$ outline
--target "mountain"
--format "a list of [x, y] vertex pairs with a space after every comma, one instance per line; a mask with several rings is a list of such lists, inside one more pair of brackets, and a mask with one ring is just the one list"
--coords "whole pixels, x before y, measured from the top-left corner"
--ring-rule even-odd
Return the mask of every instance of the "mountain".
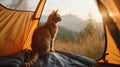
[[[62, 17], [62, 21], [59, 23], [58, 24], [59, 26], [64, 27], [67, 29], [70, 29], [68, 30], [79, 32], [84, 29], [84, 27], [88, 24], [84, 23], [87, 22], [83, 20], [74, 15], [70, 14], [67, 15], [63, 16]], [[46, 21], [47, 17], [48, 16], [42, 16], [40, 20], [42, 22]]]
[[59, 39], [65, 41], [72, 41], [77, 40], [77, 39], [79, 35], [79, 33], [77, 32], [72, 31], [63, 27], [59, 26], [59, 30], [57, 34], [57, 39]]
[[[90, 20], [83, 20], [74, 15], [70, 14], [62, 16], [62, 21], [57, 24], [61, 27], [63, 27], [69, 30], [77, 32], [81, 32], [83, 29], [84, 31], [84, 29], [87, 25], [89, 21]], [[93, 21], [93, 24], [98, 30], [103, 31], [102, 23], [99, 23], [95, 21]], [[40, 20], [40, 22], [45, 22], [47, 20], [47, 16], [42, 16]], [[102, 28], [101, 29], [101, 27], [102, 27]]]
[[83, 20], [74, 15], [70, 14], [63, 16], [62, 17], [62, 21], [59, 25], [64, 27], [73, 31], [79, 32], [84, 29], [84, 28], [86, 25], [86, 21]]

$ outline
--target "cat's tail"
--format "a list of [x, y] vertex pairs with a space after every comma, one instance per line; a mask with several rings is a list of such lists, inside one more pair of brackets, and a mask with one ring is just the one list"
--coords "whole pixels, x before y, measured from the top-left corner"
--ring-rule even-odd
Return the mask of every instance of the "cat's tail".
[[23, 64], [23, 67], [31, 67], [35, 62], [36, 64], [37, 59], [38, 61], [39, 55], [40, 54], [34, 53], [33, 53], [29, 59], [28, 61]]

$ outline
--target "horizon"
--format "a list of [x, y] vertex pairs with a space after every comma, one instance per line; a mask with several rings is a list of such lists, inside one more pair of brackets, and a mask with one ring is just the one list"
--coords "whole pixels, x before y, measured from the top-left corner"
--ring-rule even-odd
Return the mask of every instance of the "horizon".
[[[61, 17], [68, 16], [66, 15], [75, 16], [75, 18], [79, 18], [81, 20], [86, 21], [90, 19], [90, 18], [87, 19], [83, 19], [73, 14], [69, 13], [70, 14], [61, 15]], [[101, 23], [103, 21], [98, 21], [93, 18], [91, 18], [91, 19], [96, 22]], [[44, 16], [48, 17], [48, 15], [42, 15], [41, 18]], [[59, 14], [59, 11], [58, 12]]]

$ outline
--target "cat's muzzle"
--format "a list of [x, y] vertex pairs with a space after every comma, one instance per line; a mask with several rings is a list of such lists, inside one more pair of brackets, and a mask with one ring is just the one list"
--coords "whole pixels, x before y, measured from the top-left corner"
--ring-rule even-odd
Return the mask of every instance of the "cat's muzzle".
[[62, 18], [59, 17], [58, 20], [58, 22], [61, 22]]

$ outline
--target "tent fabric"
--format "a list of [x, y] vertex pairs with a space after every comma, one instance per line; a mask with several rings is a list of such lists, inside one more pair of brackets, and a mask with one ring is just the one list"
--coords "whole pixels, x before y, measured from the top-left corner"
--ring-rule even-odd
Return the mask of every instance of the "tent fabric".
[[34, 18], [35, 20], [40, 18], [40, 17], [42, 13], [43, 8], [46, 2], [46, 0], [41, 0], [39, 3], [33, 16], [33, 20]]
[[27, 12], [19, 11], [11, 10], [6, 8], [1, 5], [0, 6], [0, 55], [8, 55], [12, 53], [14, 53], [18, 51], [21, 51], [22, 50], [24, 45], [26, 45], [30, 43], [30, 40], [29, 39], [31, 38], [32, 34], [31, 34], [33, 31], [37, 26], [37, 21], [36, 23], [31, 19], [33, 14], [32, 12]]
[[30, 44], [31, 44], [31, 40], [34, 29], [37, 27], [40, 16], [42, 12], [43, 7], [45, 2], [45, 0], [40, 0], [40, 1], [37, 8], [35, 12], [26, 11], [22, 11], [10, 9], [5, 7], [1, 4], [0, 5], [0, 56], [5, 56], [15, 53], [24, 49], [31, 49]]
[[[96, 62], [95, 60], [88, 58], [83, 56], [77, 55], [74, 54], [61, 51], [54, 51], [56, 52], [51, 52], [45, 55], [39, 57], [38, 61], [32, 66], [30, 67], [94, 67]], [[30, 50], [24, 50], [22, 51], [17, 53], [10, 56], [3, 56], [5, 57], [1, 56], [0, 59], [0, 67], [22, 67], [23, 63], [27, 60], [28, 60], [29, 57], [31, 52]]]
[[[105, 55], [105, 61], [106, 63], [115, 64], [120, 64], [120, 8], [119, 10], [120, 5], [117, 4], [120, 4], [120, 1], [118, 0], [102, 0], [98, 2], [99, 5], [98, 6], [102, 15], [103, 20], [105, 27], [107, 38], [107, 45]], [[101, 60], [100, 62], [102, 62]]]

